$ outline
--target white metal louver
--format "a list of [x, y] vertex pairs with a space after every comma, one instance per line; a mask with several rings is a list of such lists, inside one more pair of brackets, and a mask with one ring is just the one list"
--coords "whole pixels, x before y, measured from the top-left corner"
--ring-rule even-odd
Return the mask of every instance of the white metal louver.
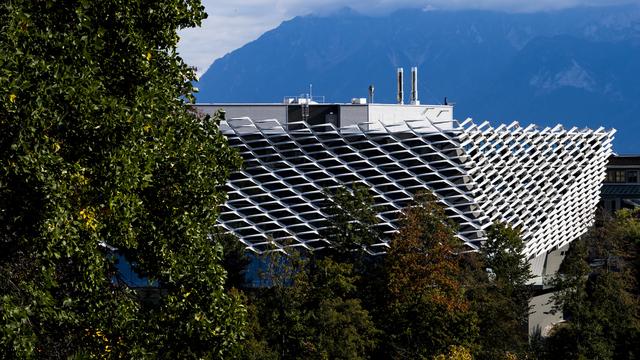
[[[220, 225], [236, 234], [252, 251], [261, 252], [273, 245], [281, 246], [286, 239], [288, 246], [321, 247], [328, 245], [320, 234], [326, 223], [326, 215], [323, 211], [324, 190], [357, 182], [367, 185], [373, 192], [380, 211], [380, 229], [390, 236], [396, 229], [399, 211], [422, 189], [429, 189], [437, 196], [451, 218], [459, 224], [458, 237], [474, 250], [484, 238], [484, 230], [494, 221], [503, 221], [522, 228], [526, 256], [533, 257], [568, 243], [584, 233], [593, 221], [614, 131], [556, 127], [540, 129], [534, 126], [521, 127], [517, 122], [493, 127], [488, 123], [476, 124], [471, 119], [452, 125], [422, 119], [390, 124], [371, 122], [339, 128], [331, 124], [312, 125], [302, 122], [291, 122], [284, 126], [277, 120], [255, 121], [249, 118], [223, 120], [221, 126], [231, 145], [238, 149], [244, 159], [244, 168], [233, 175], [228, 183], [229, 198], [220, 215]], [[376, 248], [384, 252], [385, 242]]]

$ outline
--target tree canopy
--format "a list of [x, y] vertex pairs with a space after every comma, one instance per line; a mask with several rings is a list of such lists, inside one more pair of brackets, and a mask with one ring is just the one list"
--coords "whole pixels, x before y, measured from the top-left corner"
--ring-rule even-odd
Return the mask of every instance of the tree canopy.
[[400, 220], [401, 226], [394, 239], [385, 261], [387, 284], [387, 294], [385, 328], [388, 344], [387, 355], [394, 358], [428, 358], [447, 352], [450, 345], [471, 346], [477, 337], [477, 318], [470, 310], [470, 304], [465, 295], [459, 252], [462, 244], [455, 236], [456, 226], [446, 215], [444, 209], [431, 193], [420, 193], [410, 205], [404, 209]]
[[[361, 185], [334, 191], [327, 200], [329, 208], [328, 229], [325, 233], [339, 239], [340, 244], [320, 250], [310, 251], [298, 247], [287, 248], [286, 256], [279, 251], [257, 257], [263, 264], [268, 279], [259, 287], [242, 286], [250, 315], [249, 336], [246, 342], [238, 348], [237, 357], [251, 359], [339, 358], [344, 359], [380, 358], [443, 359], [514, 359], [532, 356], [528, 346], [527, 330], [529, 265], [521, 253], [522, 243], [518, 230], [503, 224], [495, 224], [487, 230], [488, 239], [478, 252], [469, 252], [456, 236], [456, 225], [450, 220], [434, 195], [420, 192], [401, 214], [399, 230], [389, 242], [386, 254], [372, 253], [362, 241], [369, 238], [367, 245], [384, 241], [377, 229], [377, 216], [371, 192]], [[224, 258], [241, 258], [231, 246]], [[230, 261], [233, 269], [242, 261]]]
[[515, 357], [526, 358], [529, 354], [528, 322], [529, 312], [529, 300], [533, 293], [528, 283], [531, 276], [529, 263], [523, 253], [524, 244], [521, 238], [519, 229], [500, 223], [495, 223], [486, 230], [487, 238], [483, 243], [475, 261], [471, 261], [465, 266], [475, 266], [479, 268], [473, 273], [480, 277], [469, 284], [471, 304], [479, 318], [479, 339], [477, 348], [474, 353], [477, 359], [506, 359], [510, 356]]
[[636, 358], [640, 353], [640, 325], [638, 280], [639, 268], [638, 250], [640, 246], [640, 211], [621, 210], [612, 218], [607, 218], [601, 221], [601, 225], [592, 229], [583, 239], [573, 242], [554, 282], [558, 290], [554, 297], [556, 308], [564, 313], [565, 322], [556, 326], [546, 341], [546, 357], [550, 359], [575, 358], [626, 359]]
[[340, 187], [327, 197], [326, 213], [328, 214], [328, 226], [323, 232], [324, 237], [335, 251], [343, 253], [353, 252], [357, 254], [362, 254], [362, 249], [371, 251], [370, 246], [381, 241], [382, 237], [376, 226], [378, 222], [376, 208], [368, 187], [354, 182], [352, 189]]
[[[231, 171], [240, 165], [240, 160], [218, 128], [219, 118], [201, 117], [186, 104], [192, 99], [194, 72], [176, 53], [177, 30], [198, 25], [206, 15], [199, 0], [120, 0], [90, 1], [9, 0], [0, 5], [0, 353], [19, 358], [64, 358], [68, 356], [159, 357], [220, 357], [241, 338], [245, 312], [238, 298], [225, 291], [225, 269], [220, 265], [221, 250], [210, 241], [220, 205], [225, 200], [224, 185]], [[151, 300], [119, 282], [114, 252], [127, 259], [137, 273], [158, 285]]]

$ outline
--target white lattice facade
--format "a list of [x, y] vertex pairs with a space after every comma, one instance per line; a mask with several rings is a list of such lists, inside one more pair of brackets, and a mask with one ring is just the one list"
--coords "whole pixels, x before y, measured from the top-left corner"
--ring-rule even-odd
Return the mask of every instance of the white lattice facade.
[[[613, 131], [580, 129], [522, 127], [517, 123], [492, 127], [488, 123], [476, 124], [469, 119], [461, 123], [453, 121], [431, 121], [427, 119], [395, 121], [391, 124], [373, 121], [340, 127], [330, 123], [311, 125], [302, 121], [254, 120], [246, 117], [224, 121], [222, 127], [232, 146], [238, 149], [244, 158], [244, 168], [229, 180], [229, 198], [220, 215], [220, 225], [238, 236], [250, 249], [260, 253], [274, 244], [312, 248], [327, 246], [321, 235], [327, 216], [324, 212], [325, 190], [356, 182], [367, 185], [373, 192], [378, 206], [381, 230], [390, 236], [396, 230], [399, 211], [422, 189], [431, 190], [445, 207], [448, 215], [460, 225], [458, 237], [475, 250], [484, 238], [484, 230], [495, 220], [521, 227], [526, 246], [525, 253], [530, 259], [568, 243], [584, 233], [593, 222], [601, 184], [605, 176], [605, 163], [610, 154]], [[378, 249], [384, 251], [385, 243], [380, 243]]]

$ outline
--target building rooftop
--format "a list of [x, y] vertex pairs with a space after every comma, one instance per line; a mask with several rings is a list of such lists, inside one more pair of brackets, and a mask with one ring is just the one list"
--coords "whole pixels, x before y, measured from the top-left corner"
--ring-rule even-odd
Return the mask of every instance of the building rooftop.
[[[386, 127], [391, 127], [399, 131], [406, 130], [407, 124], [414, 124], [421, 121], [420, 127], [425, 131], [451, 130], [454, 126], [453, 105], [388, 104], [370, 103], [365, 99], [353, 99], [352, 103], [329, 103], [303, 102], [295, 101], [279, 103], [231, 103], [195, 104], [198, 109], [207, 114], [212, 114], [221, 108], [225, 113], [225, 120], [230, 125], [243, 124], [250, 120], [254, 124], [275, 133], [298, 130], [302, 127], [313, 126], [331, 125], [338, 129], [349, 129], [353, 131], [364, 131], [381, 130]], [[243, 131], [254, 132], [247, 125]]]

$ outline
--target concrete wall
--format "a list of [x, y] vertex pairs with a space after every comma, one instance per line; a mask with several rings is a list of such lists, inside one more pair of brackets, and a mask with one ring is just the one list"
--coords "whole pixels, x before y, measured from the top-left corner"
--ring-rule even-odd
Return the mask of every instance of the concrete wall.
[[356, 125], [367, 123], [369, 120], [368, 116], [369, 116], [368, 105], [341, 105], [340, 108], [340, 127], [351, 127], [347, 132], [351, 131], [356, 132], [360, 132], [360, 129], [367, 130], [369, 125], [362, 125], [359, 127]]
[[538, 333], [544, 337], [548, 336], [550, 331], [554, 325], [564, 321], [561, 311], [555, 314], [551, 314], [554, 305], [550, 303], [553, 293], [546, 293], [532, 298], [529, 303], [531, 307], [531, 312], [529, 316], [529, 323], [528, 327], [530, 337]]
[[538, 256], [530, 260], [529, 262], [532, 274], [535, 278], [530, 282], [535, 285], [545, 285], [548, 278], [556, 274], [565, 256], [566, 251], [569, 249], [570, 243], [561, 247]]

